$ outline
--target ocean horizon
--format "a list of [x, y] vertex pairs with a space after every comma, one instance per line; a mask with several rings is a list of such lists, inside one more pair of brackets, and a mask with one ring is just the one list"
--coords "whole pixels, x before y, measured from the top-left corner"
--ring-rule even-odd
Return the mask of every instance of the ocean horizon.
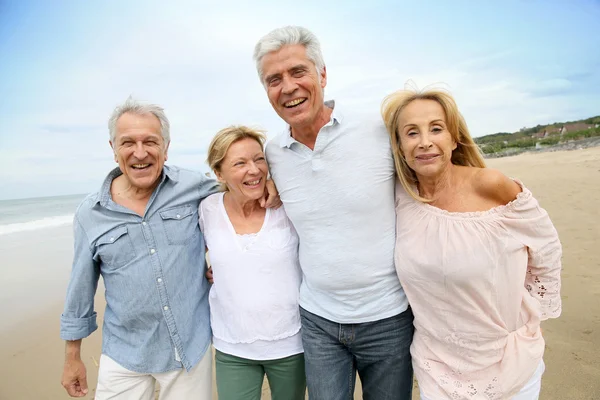
[[70, 224], [72, 223], [74, 214], [81, 201], [89, 194], [76, 194], [56, 196], [38, 197], [4, 200], [0, 200], [0, 235], [4, 235], [26, 231], [30, 231]]

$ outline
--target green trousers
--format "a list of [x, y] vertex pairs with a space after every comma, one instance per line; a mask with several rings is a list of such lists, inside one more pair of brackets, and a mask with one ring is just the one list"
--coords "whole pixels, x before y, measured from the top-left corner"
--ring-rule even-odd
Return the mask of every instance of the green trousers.
[[223, 353], [217, 350], [215, 358], [217, 390], [219, 400], [260, 400], [261, 396], [263, 380], [266, 373], [271, 391], [271, 400], [305, 400], [306, 383], [303, 353], [275, 360], [251, 360]]

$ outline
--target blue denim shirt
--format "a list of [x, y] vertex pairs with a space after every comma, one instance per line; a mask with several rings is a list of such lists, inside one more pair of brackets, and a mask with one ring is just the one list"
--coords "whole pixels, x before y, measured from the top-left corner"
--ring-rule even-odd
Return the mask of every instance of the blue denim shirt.
[[198, 223], [198, 208], [201, 200], [218, 190], [216, 182], [199, 173], [164, 165], [161, 181], [149, 200], [143, 217], [113, 201], [110, 194], [111, 182], [122, 173], [118, 167], [108, 175], [99, 192], [88, 196], [77, 209], [74, 220], [74, 261], [63, 314], [61, 318], [61, 339], [66, 340], [78, 340], [88, 336], [97, 329], [94, 298], [100, 274], [104, 279], [106, 303], [103, 327], [103, 343], [102, 352], [127, 369], [142, 373], [159, 373], [184, 367], [188, 371], [198, 363], [209, 346], [211, 334], [208, 299], [209, 284], [205, 278], [205, 245]]

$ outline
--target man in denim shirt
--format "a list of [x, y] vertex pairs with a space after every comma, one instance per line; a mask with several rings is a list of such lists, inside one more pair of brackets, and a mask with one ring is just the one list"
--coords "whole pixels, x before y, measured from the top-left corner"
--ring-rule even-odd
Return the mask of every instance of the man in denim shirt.
[[[100, 274], [104, 279], [106, 303], [103, 330], [103, 344], [96, 399], [154, 399], [154, 385], [157, 380], [161, 387], [161, 399], [212, 399], [212, 359], [209, 347], [211, 337], [208, 300], [209, 283], [204, 279], [205, 263], [205, 244], [199, 229], [197, 212], [200, 201], [218, 190], [217, 183], [199, 173], [164, 165], [170, 141], [168, 120], [160, 106], [138, 103], [130, 98], [114, 111], [109, 121], [110, 141], [118, 167], [109, 173], [99, 192], [89, 195], [77, 209], [74, 220], [74, 262], [64, 310], [61, 319], [61, 338], [66, 340], [66, 356], [62, 384], [72, 397], [84, 397], [88, 392], [85, 367], [80, 357], [81, 341], [97, 329], [94, 298]], [[272, 202], [279, 202], [277, 196], [269, 196]]]

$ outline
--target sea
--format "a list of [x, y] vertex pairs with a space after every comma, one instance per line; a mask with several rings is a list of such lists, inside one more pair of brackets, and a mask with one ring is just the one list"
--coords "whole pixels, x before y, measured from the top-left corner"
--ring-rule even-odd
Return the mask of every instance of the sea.
[[68, 225], [72, 223], [74, 214], [78, 206], [88, 194], [78, 194], [76, 195], [70, 195], [21, 199], [9, 200], [0, 200], [0, 235], [5, 235], [19, 232], [36, 230], [64, 225]]

